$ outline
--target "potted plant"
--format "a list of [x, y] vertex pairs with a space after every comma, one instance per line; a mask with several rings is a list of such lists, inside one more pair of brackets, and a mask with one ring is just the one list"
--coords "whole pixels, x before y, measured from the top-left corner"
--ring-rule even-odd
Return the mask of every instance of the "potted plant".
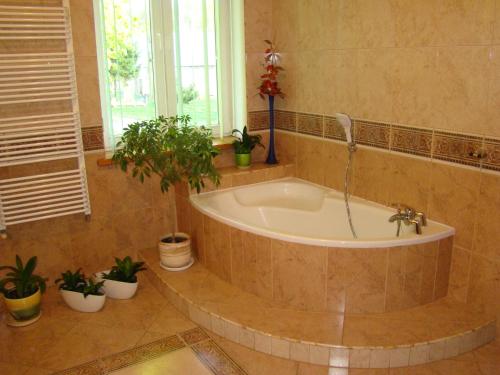
[[235, 129], [231, 132], [234, 136], [235, 134], [237, 139], [233, 140], [233, 145], [235, 153], [235, 160], [237, 168], [246, 168], [250, 167], [251, 163], [251, 151], [257, 146], [264, 147], [261, 142], [261, 135], [252, 135], [248, 134], [247, 127], [245, 126], [242, 131]]
[[102, 289], [104, 283], [103, 281], [95, 282], [91, 279], [87, 279], [80, 269], [75, 272], [67, 271], [61, 274], [61, 278], [56, 280], [55, 283], [59, 284], [59, 288], [62, 298], [69, 307], [80, 312], [96, 312], [102, 309], [106, 300], [106, 296]]
[[138, 287], [138, 282], [136, 274], [141, 271], [146, 270], [144, 266], [144, 262], [135, 262], [130, 258], [132, 257], [128, 256], [123, 259], [115, 258], [116, 265], [113, 266], [110, 271], [106, 271], [97, 276], [97, 280], [105, 282], [103, 288], [106, 295], [111, 298], [118, 299], [131, 299], [135, 294]]
[[[199, 193], [205, 185], [206, 178], [217, 186], [220, 178], [213, 161], [214, 157], [218, 154], [218, 150], [213, 144], [211, 129], [190, 125], [190, 116], [183, 116], [167, 117], [161, 116], [153, 120], [137, 122], [129, 125], [124, 132], [113, 156], [113, 161], [119, 165], [125, 173], [131, 165], [132, 175], [143, 182], [146, 177], [157, 175], [160, 179], [160, 188], [163, 193], [167, 192], [172, 185], [180, 182], [187, 181], [191, 189], [195, 189]], [[159, 247], [161, 264], [168, 269], [177, 270], [189, 267], [193, 261], [191, 254], [190, 238], [188, 234], [177, 232], [175, 205], [170, 204], [172, 223], [171, 232], [160, 238]]]
[[33, 273], [37, 265], [37, 257], [35, 256], [29, 259], [25, 266], [20, 257], [16, 254], [16, 266], [1, 266], [0, 270], [10, 270], [0, 281], [0, 290], [3, 294], [6, 307], [13, 319], [7, 321], [8, 325], [19, 326], [28, 325], [38, 320], [40, 316], [41, 295], [45, 292], [47, 279]]

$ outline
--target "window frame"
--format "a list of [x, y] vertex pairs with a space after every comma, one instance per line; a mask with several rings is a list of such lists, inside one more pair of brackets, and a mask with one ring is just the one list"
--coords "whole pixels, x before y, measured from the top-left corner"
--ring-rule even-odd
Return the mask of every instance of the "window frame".
[[[215, 5], [217, 64], [217, 82], [219, 123], [212, 128], [214, 138], [221, 138], [231, 134], [233, 129], [242, 129], [246, 122], [246, 97], [244, 15], [244, 0], [215, 0]], [[173, 8], [171, 0], [147, 0], [149, 4], [151, 16], [151, 33], [153, 64], [153, 75], [156, 111], [156, 115], [173, 116], [177, 115], [177, 79], [167, 79], [175, 76], [175, 50]], [[103, 127], [106, 149], [113, 149], [121, 134], [114, 134], [112, 122], [110, 94], [107, 77], [108, 70], [105, 43], [104, 14], [102, 0], [93, 0], [99, 79], [99, 87], [101, 98], [101, 108], [103, 119]]]

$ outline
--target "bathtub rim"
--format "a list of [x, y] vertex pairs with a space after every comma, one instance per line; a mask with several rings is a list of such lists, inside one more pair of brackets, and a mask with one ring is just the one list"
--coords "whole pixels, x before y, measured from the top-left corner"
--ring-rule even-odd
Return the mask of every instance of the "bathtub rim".
[[[220, 215], [214, 210], [203, 206], [199, 201], [198, 196], [214, 195], [215, 194], [248, 187], [278, 182], [294, 181], [343, 194], [337, 190], [296, 177], [285, 177], [256, 183], [248, 184], [205, 192], [198, 194], [191, 194], [189, 200], [192, 206], [201, 213], [217, 221], [237, 229], [255, 234], [260, 236], [282, 241], [323, 247], [363, 249], [370, 248], [389, 248], [410, 245], [422, 244], [437, 241], [449, 237], [454, 236], [456, 231], [453, 227], [428, 219], [427, 222], [443, 228], [443, 230], [436, 233], [421, 236], [417, 235], [409, 238], [391, 239], [385, 239], [343, 240], [321, 239], [302, 236], [298, 236], [291, 234], [254, 226]], [[390, 207], [358, 197], [353, 196], [353, 201], [386, 210]]]

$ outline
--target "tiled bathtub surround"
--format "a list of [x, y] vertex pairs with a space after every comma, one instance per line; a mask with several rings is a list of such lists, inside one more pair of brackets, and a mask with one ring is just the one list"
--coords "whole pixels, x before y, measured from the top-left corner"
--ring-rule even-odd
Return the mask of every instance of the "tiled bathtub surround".
[[[500, 139], [491, 138], [446, 131], [435, 130], [428, 128], [419, 128], [407, 126], [354, 119], [354, 129], [356, 142], [361, 145], [415, 155], [427, 158], [448, 161], [454, 163], [500, 171]], [[337, 122], [335, 117], [323, 115], [298, 113], [279, 110], [275, 110], [275, 121], [277, 129], [300, 133], [334, 140], [345, 141], [345, 135], [343, 129]], [[249, 125], [251, 130], [265, 130], [264, 123], [254, 120], [254, 115], [249, 114]]]
[[222, 279], [237, 286], [241, 289], [289, 308], [317, 312], [326, 311], [342, 313], [377, 313], [400, 310], [429, 303], [447, 295], [453, 241], [452, 237], [424, 244], [373, 249], [331, 248], [312, 246], [276, 240], [242, 231], [212, 219], [191, 206], [189, 226], [182, 229], [192, 233], [199, 261]]
[[254, 350], [282, 358], [337, 368], [378, 368], [403, 367], [431, 362], [453, 357], [471, 350], [493, 340], [496, 334], [495, 323], [471, 307], [444, 300], [398, 313], [389, 313], [374, 315], [357, 314], [341, 317], [337, 314], [301, 312], [291, 310], [265, 301], [225, 282], [199, 264], [195, 264], [190, 270], [182, 273], [168, 273], [160, 268], [156, 248], [140, 252], [149, 269], [147, 275], [153, 284], [181, 311], [197, 323], [219, 335]]

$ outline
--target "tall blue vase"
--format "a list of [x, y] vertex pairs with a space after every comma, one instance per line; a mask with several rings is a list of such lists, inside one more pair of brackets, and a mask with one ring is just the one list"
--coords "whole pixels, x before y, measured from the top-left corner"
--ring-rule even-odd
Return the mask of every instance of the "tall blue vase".
[[275, 154], [274, 137], [274, 130], [275, 126], [274, 115], [274, 96], [269, 95], [269, 105], [270, 127], [270, 134], [268, 151], [268, 155], [266, 161], [267, 164], [276, 164], [279, 162], [278, 161]]

